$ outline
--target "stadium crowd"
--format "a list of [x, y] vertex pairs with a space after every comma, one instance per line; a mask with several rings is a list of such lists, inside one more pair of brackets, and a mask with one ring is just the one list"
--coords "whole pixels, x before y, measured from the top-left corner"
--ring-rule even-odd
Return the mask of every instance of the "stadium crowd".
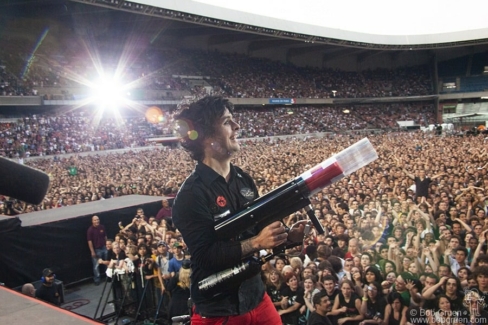
[[[314, 230], [305, 238], [302, 246], [290, 250], [263, 265], [262, 274], [268, 293], [282, 318], [283, 324], [337, 324], [341, 325], [392, 324], [488, 324], [488, 259], [487, 250], [488, 154], [484, 137], [436, 136], [428, 132], [386, 132], [368, 136], [378, 153], [378, 160], [321, 191], [311, 198], [315, 213], [326, 231], [323, 235]], [[146, 139], [163, 129], [170, 133], [171, 114], [167, 115], [166, 125], [152, 126], [142, 116], [125, 120], [121, 127], [113, 120], [101, 120], [99, 125], [93, 125], [91, 116], [75, 113], [61, 116], [29, 115], [14, 123], [0, 123], [0, 148], [2, 156], [21, 157], [53, 154], [54, 158], [26, 159], [25, 163], [48, 173], [51, 178], [51, 187], [43, 203], [37, 206], [1, 197], [0, 212], [11, 215], [58, 208], [133, 194], [173, 197], [195, 165], [180, 148], [161, 148], [119, 153], [101, 153], [108, 149], [146, 146]], [[182, 75], [207, 76], [215, 94], [245, 98], [343, 98], [412, 96], [433, 94], [432, 81], [426, 68], [353, 72], [305, 68], [242, 55], [213, 52], [171, 50], [140, 56], [145, 65], [130, 69], [126, 80], [142, 78], [141, 86], [162, 90], [175, 89], [200, 94], [204, 88], [192, 86]], [[304, 107], [299, 109], [288, 107], [236, 110], [235, 119], [241, 124], [242, 150], [235, 158], [236, 164], [252, 175], [262, 196], [360, 139], [359, 135], [342, 131], [396, 127], [396, 120], [412, 120], [423, 126], [434, 123], [433, 109], [423, 104], [384, 104], [349, 107], [350, 114], [342, 114], [344, 108]], [[140, 209], [131, 224], [119, 226], [121, 232], [109, 235], [106, 245], [111, 257], [98, 262], [110, 268], [116, 259], [116, 268], [129, 272], [129, 263], [139, 266], [143, 276], [154, 281], [154, 294], [171, 294], [168, 316], [186, 313], [184, 299], [176, 303], [176, 295], [188, 295], [189, 275], [188, 254], [185, 243], [171, 222], [171, 209], [163, 198], [163, 207], [157, 216], [146, 216]], [[13, 85], [17, 78], [0, 65], [0, 96], [41, 95], [44, 87], [63, 87], [67, 99], [73, 99], [70, 89], [78, 87], [77, 78], [95, 79], [96, 75], [86, 57], [72, 55], [61, 58], [45, 53], [49, 60], [34, 61], [22, 78], [23, 86]], [[279, 140], [267, 138], [276, 135], [305, 134], [317, 132], [334, 132], [328, 137]], [[298, 211], [283, 220], [288, 226], [308, 217], [303, 211]], [[98, 154], [66, 157], [61, 154], [98, 150]], [[113, 56], [108, 48], [101, 56], [106, 58]], [[170, 308], [176, 305], [184, 308], [176, 312]], [[263, 141], [250, 141], [250, 137], [261, 137]]]
[[[251, 98], [353, 98], [390, 97], [428, 95], [433, 94], [433, 86], [427, 67], [413, 67], [397, 69], [382, 69], [353, 72], [331, 69], [305, 68], [266, 59], [255, 58], [239, 54], [232, 54], [210, 51], [167, 49], [162, 50], [150, 48], [135, 58], [119, 81], [122, 84], [131, 83], [135, 93], [142, 89], [187, 91], [189, 95], [200, 89], [190, 81], [204, 77], [213, 94], [220, 94], [226, 97]], [[8, 70], [8, 65], [0, 65], [0, 95], [6, 96], [17, 95], [41, 95], [48, 99], [55, 99], [51, 93], [46, 93], [43, 88], [61, 88], [64, 95], [62, 99], [74, 99], [83, 95], [77, 94], [80, 88], [87, 88], [87, 83], [94, 82], [100, 78], [100, 72], [90, 56], [82, 50], [64, 55], [39, 54], [19, 80], [14, 72]], [[106, 68], [104, 74], [109, 75], [118, 69], [117, 50], [112, 48], [100, 53], [100, 60]], [[14, 85], [8, 80], [15, 81]]]
[[[93, 113], [85, 110], [61, 114], [31, 114], [18, 119], [14, 122], [0, 122], [0, 156], [15, 157], [43, 156], [60, 154], [136, 147], [149, 145], [148, 138], [157, 136], [172, 135], [173, 112], [163, 111], [164, 119], [157, 124], [150, 124], [143, 114], [118, 119], [112, 118], [103, 118], [94, 123]], [[251, 109], [243, 108], [236, 111], [236, 119], [242, 127], [240, 137], [245, 138], [324, 132], [340, 132], [367, 129], [398, 129], [397, 121], [413, 121], [416, 125], [427, 126], [435, 121], [432, 104], [416, 103], [414, 104], [382, 104], [347, 107], [351, 113], [344, 114], [345, 107], [284, 107]]]
[[[346, 178], [324, 189], [311, 199], [316, 213], [326, 231], [326, 235], [320, 235], [313, 231], [301, 249], [293, 249], [263, 266], [263, 278], [284, 324], [304, 324], [312, 314], [322, 313], [333, 322], [381, 322], [387, 319], [401, 321], [411, 319], [413, 309], [432, 314], [435, 320], [476, 316], [466, 303], [469, 298], [481, 317], [485, 316], [484, 305], [480, 303], [488, 290], [488, 260], [485, 235], [488, 231], [487, 202], [486, 142], [482, 136], [472, 137], [436, 136], [432, 133], [414, 132], [404, 133], [397, 132], [368, 136], [379, 154], [379, 159]], [[95, 155], [36, 159], [26, 161], [29, 165], [48, 172], [52, 178], [52, 187], [41, 207], [16, 203], [11, 212], [28, 212], [38, 209], [49, 209], [130, 194], [140, 194], [173, 196], [194, 165], [182, 149], [164, 148], [118, 154]], [[258, 141], [242, 140], [242, 150], [234, 162], [250, 173], [256, 182], [261, 195], [275, 188], [356, 141], [360, 136], [338, 134], [333, 137]], [[185, 244], [167, 217], [147, 216], [144, 222], [135, 220], [131, 225], [121, 225], [122, 234], [107, 234], [136, 259], [142, 244], [147, 245], [146, 254], [153, 254], [152, 262], [157, 264], [158, 246], [171, 250], [179, 256], [179, 263], [184, 260]], [[308, 217], [299, 210], [284, 221], [289, 224]], [[165, 271], [162, 282], [169, 285], [172, 274]], [[161, 283], [154, 270], [154, 281]], [[69, 172], [75, 167], [76, 173]]]
[[[347, 319], [343, 307], [352, 297], [356, 310], [348, 315], [357, 321], [386, 320], [395, 311], [395, 320], [407, 319], [411, 313], [401, 312], [405, 307], [444, 310], [443, 299], [450, 302], [449, 310], [456, 312], [442, 317], [465, 317], [464, 296], [473, 298], [477, 288], [481, 297], [485, 295], [488, 276], [488, 257], [484, 254], [487, 229], [486, 207], [488, 179], [485, 163], [487, 154], [484, 138], [438, 137], [428, 133], [389, 133], [369, 137], [381, 158], [312, 197], [315, 212], [328, 232], [325, 236], [312, 232], [302, 250], [291, 250], [263, 267], [263, 275], [276, 306], [285, 324], [302, 324], [304, 318], [319, 307], [313, 302], [328, 296], [327, 313], [331, 320]], [[47, 197], [45, 208], [55, 207], [134, 193], [172, 196], [193, 167], [185, 152], [179, 149], [147, 150], [138, 154], [130, 152], [118, 156], [106, 155], [81, 157], [58, 160], [44, 159], [32, 161], [32, 165], [59, 176], [60, 183], [54, 182], [53, 187], [60, 189]], [[236, 164], [250, 171], [262, 194], [297, 176], [317, 163], [355, 142], [359, 137], [338, 135], [332, 138], [280, 141], [244, 142], [242, 152], [236, 159]], [[185, 244], [167, 218], [158, 219], [149, 215], [138, 233], [131, 224], [121, 228], [131, 229], [128, 236], [109, 234], [124, 244], [128, 239], [147, 243], [157, 257], [158, 243], [175, 251], [185, 249]], [[285, 221], [290, 224], [307, 216], [298, 211]], [[78, 175], [68, 176], [69, 166], [78, 166]]]

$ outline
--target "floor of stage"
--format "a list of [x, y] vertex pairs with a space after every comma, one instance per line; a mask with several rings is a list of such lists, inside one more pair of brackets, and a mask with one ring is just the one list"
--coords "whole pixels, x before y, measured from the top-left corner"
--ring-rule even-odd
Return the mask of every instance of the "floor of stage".
[[[99, 285], [95, 287], [93, 282], [91, 281], [73, 286], [71, 286], [65, 290], [64, 298], [65, 302], [60, 307], [73, 312], [93, 319], [95, 318], [95, 312], [97, 311], [97, 319], [101, 316], [102, 309], [106, 305], [105, 309], [102, 315], [107, 315], [114, 314], [115, 310], [112, 302], [112, 296], [110, 289], [110, 283], [108, 283], [105, 289], [104, 296], [101, 303], [100, 302], [104, 288], [105, 282], [103, 282]], [[109, 291], [110, 293], [108, 303], [105, 305], [105, 300]], [[96, 310], [100, 303], [99, 310]]]
[[[65, 302], [60, 307], [66, 310], [69, 310], [80, 315], [85, 316], [89, 318], [98, 320], [102, 319], [105, 324], [112, 325], [117, 317], [114, 306], [111, 288], [111, 283], [103, 281], [97, 286], [94, 285], [93, 281], [89, 280], [89, 281], [76, 285], [72, 285], [65, 289], [64, 298]], [[158, 320], [157, 324], [165, 324], [169, 323], [165, 319], [164, 307], [162, 307], [158, 316]], [[126, 324], [127, 320], [133, 320], [129, 316], [125, 316], [123, 312], [119, 319], [118, 324]], [[133, 312], [137, 309], [137, 305], [129, 303], [129, 307], [126, 300], [125, 307], [135, 309], [131, 311]], [[148, 318], [152, 320], [154, 316], [151, 312]], [[138, 323], [146, 323], [150, 320], [144, 322], [140, 318]], [[104, 305], [103, 318], [101, 315]], [[144, 313], [140, 317], [144, 318]]]
[[[122, 302], [114, 302], [111, 282], [102, 281], [97, 287], [91, 279], [81, 283], [73, 284], [64, 288], [64, 301], [59, 308], [31, 297], [25, 296], [15, 289], [10, 289], [0, 286], [0, 324], [31, 324], [35, 323], [52, 324], [55, 319], [60, 319], [62, 324], [71, 324], [75, 325], [100, 323], [110, 325], [118, 324], [168, 324], [167, 318], [167, 304], [163, 303], [157, 315], [155, 307], [145, 310], [141, 310], [136, 323], [134, 319], [138, 305], [135, 301], [124, 300], [121, 314], [117, 316], [115, 305]], [[157, 322], [152, 321], [157, 317]]]

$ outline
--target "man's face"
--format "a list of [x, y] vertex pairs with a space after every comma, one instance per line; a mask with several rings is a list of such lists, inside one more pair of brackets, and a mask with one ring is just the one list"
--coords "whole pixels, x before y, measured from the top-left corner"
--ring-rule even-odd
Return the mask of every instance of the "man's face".
[[351, 240], [348, 247], [350, 252], [355, 253], [357, 252], [357, 244], [355, 240]]
[[53, 272], [52, 274], [50, 274], [44, 277], [45, 278], [45, 282], [49, 284], [50, 284], [54, 283], [54, 279], [55, 279]]
[[383, 259], [387, 259], [388, 257], [388, 249], [383, 248], [383, 250], [382, 248], [380, 254]]
[[454, 249], [459, 246], [459, 240], [456, 238], [451, 238], [449, 244], [449, 246], [453, 249]]
[[332, 292], [333, 291], [335, 286], [334, 281], [330, 280], [325, 280], [324, 283], [324, 287], [328, 292]]
[[469, 241], [469, 246], [471, 250], [472, 248], [472, 250], [477, 248], [478, 244], [478, 242], [475, 238], [471, 238]]
[[170, 207], [169, 206], [169, 203], [167, 199], [163, 199], [162, 202], [162, 206], [166, 208]]
[[320, 304], [315, 306], [318, 312], [320, 312], [320, 314], [326, 314], [327, 312], [330, 308], [331, 303], [328, 296], [321, 297]]
[[439, 269], [439, 277], [448, 276], [449, 276], [449, 268], [446, 266], [440, 266]]
[[395, 288], [399, 291], [404, 291], [406, 288], [406, 284], [404, 280], [401, 276], [398, 276], [395, 282]]
[[452, 225], [452, 229], [454, 234], [459, 235], [461, 231], [461, 227], [460, 224], [456, 224], [458, 223]]
[[92, 219], [92, 224], [94, 227], [98, 227], [100, 224], [100, 220], [98, 216], [93, 216]]
[[206, 144], [206, 150], [210, 150], [212, 154], [221, 157], [228, 157], [229, 155], [239, 151], [240, 147], [237, 139], [238, 135], [237, 132], [240, 127], [232, 118], [232, 116], [226, 108], [223, 114], [216, 122], [214, 126], [214, 134], [207, 139]]
[[439, 210], [446, 211], [447, 211], [447, 204], [444, 202], [440, 202], [439, 205]]
[[426, 277], [425, 281], [424, 285], [425, 283], [425, 288], [427, 288], [431, 287], [437, 283], [436, 279], [430, 277]]
[[455, 292], [456, 292], [457, 288], [457, 283], [455, 279], [448, 279], [446, 283], [446, 293], [451, 294]]
[[479, 224], [475, 226], [474, 229], [475, 234], [477, 234], [479, 236], [481, 234], [482, 230], [482, 225], [479, 225]]
[[455, 254], [455, 258], [458, 263], [464, 263], [464, 261], [466, 257], [465, 253], [463, 251], [458, 250]]

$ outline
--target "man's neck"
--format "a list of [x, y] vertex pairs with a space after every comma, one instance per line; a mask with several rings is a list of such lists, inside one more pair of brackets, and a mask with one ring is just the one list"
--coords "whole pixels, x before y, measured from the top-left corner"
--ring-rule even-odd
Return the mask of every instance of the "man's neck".
[[230, 157], [227, 159], [220, 160], [213, 157], [209, 157], [209, 158], [205, 157], [202, 162], [206, 165], [213, 169], [214, 171], [220, 175], [221, 175], [227, 182], [230, 176]]
[[328, 312], [323, 312], [318, 309], [316, 309], [315, 312], [321, 316], [326, 317], [327, 313]]

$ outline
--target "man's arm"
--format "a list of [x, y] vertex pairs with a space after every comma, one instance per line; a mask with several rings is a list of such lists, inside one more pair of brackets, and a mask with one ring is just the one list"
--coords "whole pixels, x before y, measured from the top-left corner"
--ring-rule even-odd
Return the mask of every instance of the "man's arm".
[[286, 242], [288, 237], [284, 232], [284, 228], [280, 222], [275, 222], [262, 229], [258, 235], [242, 241], [238, 241], [224, 240], [218, 237], [214, 227], [215, 222], [207, 203], [194, 192], [200, 191], [194, 187], [192, 190], [186, 190], [180, 191], [173, 207], [173, 221], [181, 233], [192, 255], [192, 261], [202, 269], [216, 271], [232, 267], [240, 263], [244, 257], [248, 256], [257, 251], [264, 249], [272, 248]]
[[97, 256], [93, 245], [92, 239], [92, 235], [89, 228], [89, 230], [87, 232], [87, 238], [88, 246], [90, 250], [91, 254], [91, 256], [95, 258]]
[[431, 177], [431, 180], [435, 179], [442, 176], [446, 175], [446, 173], [441, 173], [437, 174]]
[[452, 266], [452, 258], [451, 253], [452, 255], [452, 250], [449, 248], [444, 251], [444, 263], [447, 265]]
[[414, 180], [415, 178], [414, 174], [408, 173], [403, 167], [402, 170], [405, 174], [405, 175]]
[[485, 230], [480, 234], [479, 243], [474, 253], [472, 261], [476, 261], [478, 257], [481, 252], [482, 248], [485, 243], [486, 239], [485, 235], [488, 230]]
[[422, 296], [425, 299], [430, 300], [435, 299], [435, 291], [438, 289], [447, 281], [448, 277], [442, 277], [438, 283], [430, 287], [431, 288], [424, 289]]
[[96, 254], [94, 249], [93, 244], [91, 240], [90, 241], [89, 239], [88, 244], [91, 254], [92, 257], [96, 257]]
[[457, 218], [455, 218], [455, 221], [457, 221], [464, 227], [467, 232], [471, 232], [473, 231], [471, 227], [463, 221], [461, 219]]

